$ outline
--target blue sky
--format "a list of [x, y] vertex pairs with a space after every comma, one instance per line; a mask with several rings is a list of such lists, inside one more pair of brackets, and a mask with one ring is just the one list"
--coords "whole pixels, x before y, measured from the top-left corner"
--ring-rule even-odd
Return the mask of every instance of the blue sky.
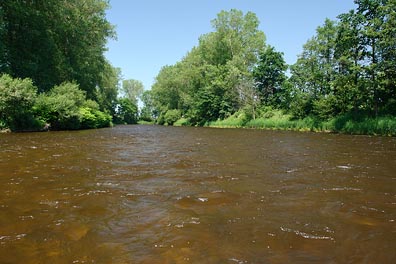
[[150, 89], [160, 69], [166, 65], [172, 65], [181, 60], [192, 48], [198, 44], [198, 38], [202, 35], [212, 31], [211, 22], [221, 10], [239, 9], [245, 13], [249, 11], [254, 12], [260, 21], [259, 29], [266, 33], [267, 43], [275, 47], [277, 51], [283, 52], [287, 63], [292, 64], [296, 61], [297, 55], [301, 53], [303, 44], [314, 35], [317, 27], [323, 24], [326, 18], [335, 19], [337, 15], [347, 12], [355, 7], [353, 0], [162, 0], [110, 0], [111, 7], [107, 12], [107, 19], [116, 26], [117, 40], [109, 40], [108, 45], [107, 58], [113, 66], [121, 68], [124, 79], [134, 79], [142, 81], [146, 90]]

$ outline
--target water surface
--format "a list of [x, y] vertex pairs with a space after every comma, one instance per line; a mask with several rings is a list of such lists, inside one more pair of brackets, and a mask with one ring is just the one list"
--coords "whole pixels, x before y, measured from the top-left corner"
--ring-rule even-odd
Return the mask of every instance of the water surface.
[[68, 132], [0, 134], [0, 263], [258, 263], [396, 263], [396, 138], [232, 129], [184, 128], [153, 126], [118, 126], [108, 129]]

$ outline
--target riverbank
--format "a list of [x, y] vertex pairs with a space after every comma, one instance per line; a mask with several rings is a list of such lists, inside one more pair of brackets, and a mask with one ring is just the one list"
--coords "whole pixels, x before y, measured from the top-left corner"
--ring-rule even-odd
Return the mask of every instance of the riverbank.
[[226, 128], [249, 128], [258, 129], [281, 130], [306, 131], [318, 132], [339, 133], [347, 134], [368, 135], [396, 136], [396, 117], [389, 116], [377, 117], [359, 116], [345, 115], [337, 117], [324, 121], [311, 117], [307, 117], [303, 119], [293, 119], [291, 115], [284, 114], [280, 111], [274, 111], [266, 116], [250, 120], [243, 114], [236, 114], [226, 119], [208, 123], [205, 125], [209, 127]]

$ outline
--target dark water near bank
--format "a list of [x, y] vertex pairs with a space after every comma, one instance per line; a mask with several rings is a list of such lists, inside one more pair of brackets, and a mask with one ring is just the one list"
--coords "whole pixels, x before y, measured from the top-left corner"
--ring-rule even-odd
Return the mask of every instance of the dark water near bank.
[[274, 263], [396, 263], [396, 138], [228, 129], [182, 128], [151, 126], [120, 126], [116, 128], [86, 131], [15, 134], [0, 134], [0, 263]]

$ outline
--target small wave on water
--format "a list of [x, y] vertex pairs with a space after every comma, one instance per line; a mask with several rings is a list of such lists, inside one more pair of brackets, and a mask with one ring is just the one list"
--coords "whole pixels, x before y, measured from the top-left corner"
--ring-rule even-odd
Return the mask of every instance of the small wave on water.
[[322, 240], [329, 240], [334, 241], [334, 238], [329, 236], [323, 236], [310, 234], [297, 230], [289, 229], [291, 228], [280, 227], [281, 231], [291, 233], [293, 233], [297, 235], [307, 239]]
[[356, 192], [361, 191], [363, 190], [361, 188], [345, 187], [335, 187], [333, 188], [324, 188], [321, 190], [326, 191], [358, 191]]

